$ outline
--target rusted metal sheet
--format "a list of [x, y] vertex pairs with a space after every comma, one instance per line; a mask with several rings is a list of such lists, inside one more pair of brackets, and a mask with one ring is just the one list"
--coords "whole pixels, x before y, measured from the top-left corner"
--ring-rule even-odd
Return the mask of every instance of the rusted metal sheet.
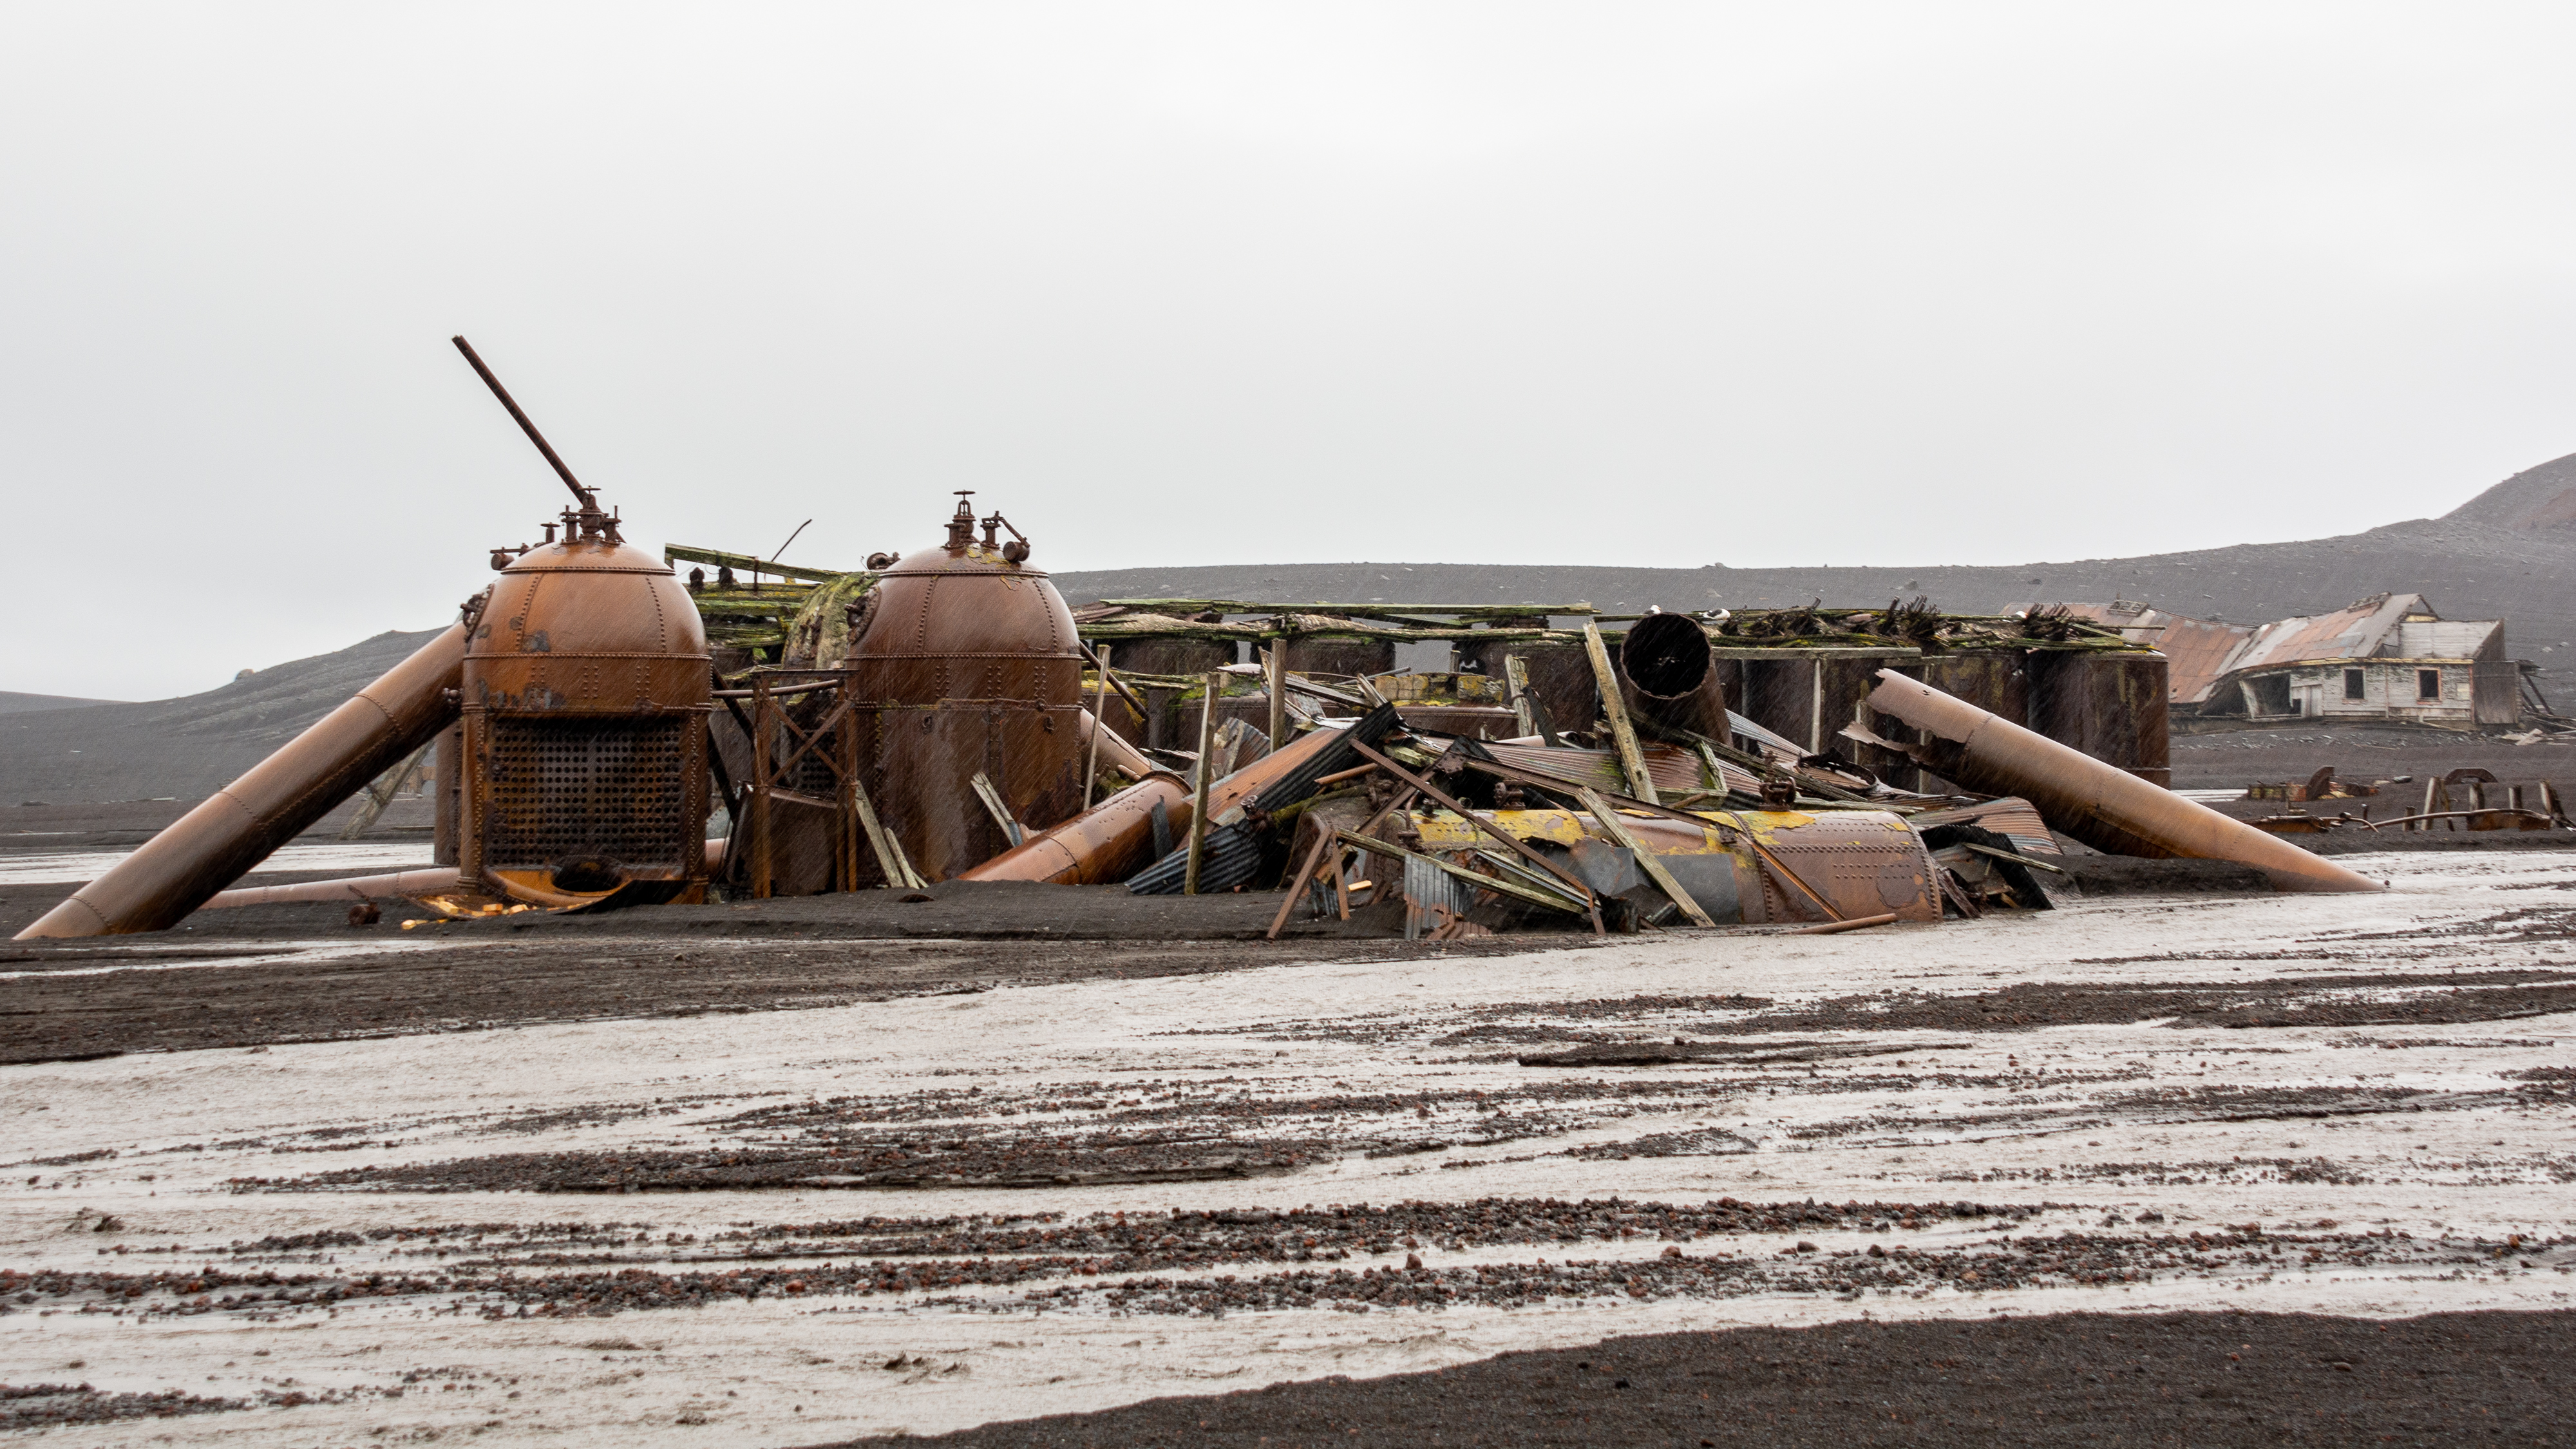
[[466, 651], [467, 631], [462, 622], [445, 631], [230, 785], [199, 805], [23, 931], [17, 939], [81, 937], [160, 930], [173, 925], [393, 764], [435, 737], [456, 718], [454, 696]]
[[1286, 668], [1293, 673], [1354, 676], [1375, 675], [1392, 671], [1395, 660], [1395, 643], [1391, 641], [1325, 636], [1318, 637], [1292, 636], [1281, 643], [1287, 652]]
[[[1229, 870], [1209, 878], [1203, 870], [1203, 889], [1222, 890], [1251, 877], [1251, 870], [1233, 873], [1246, 859], [1241, 847], [1262, 833], [1249, 815], [1252, 810], [1279, 811], [1311, 797], [1320, 778], [1360, 763], [1352, 743], [1380, 740], [1398, 721], [1393, 706], [1381, 706], [1347, 727], [1315, 730], [1211, 785], [1209, 849], [1225, 854]], [[1182, 887], [1184, 850], [1173, 850], [1127, 881], [1131, 893], [1172, 895]], [[1189, 810], [1171, 822], [1176, 841], [1187, 830]], [[1267, 856], [1256, 850], [1253, 864]]]
[[703, 891], [710, 659], [700, 619], [669, 564], [620, 540], [615, 520], [588, 507], [564, 515], [565, 539], [523, 553], [502, 571], [476, 621], [462, 668], [464, 783], [458, 865], [465, 880], [529, 899], [625, 886], [628, 900], [694, 899]]
[[1863, 703], [1879, 669], [1892, 665], [1910, 666], [1923, 655], [1913, 648], [1845, 646], [1778, 648], [1720, 647], [1716, 652], [1741, 681], [1737, 711], [1813, 755], [1839, 748], [1838, 733], [1856, 719], [1856, 707]]
[[2156, 785], [2170, 785], [2167, 660], [2150, 652], [2034, 650], [2028, 655], [2030, 729]]
[[1925, 742], [1912, 748], [1921, 764], [1971, 789], [2029, 799], [2052, 828], [2105, 852], [2154, 858], [2178, 856], [2233, 860], [2260, 869], [2279, 889], [2310, 891], [2379, 891], [2378, 884], [2064, 745], [1890, 671], [1870, 700], [1876, 712], [1897, 717], [1925, 734]]
[[853, 692], [860, 778], [888, 827], [925, 880], [951, 879], [1011, 847], [975, 794], [971, 777], [984, 771], [1016, 818], [1040, 830], [1066, 820], [1080, 809], [1084, 664], [1070, 612], [1046, 574], [1028, 568], [994, 540], [998, 515], [982, 521], [986, 539], [975, 539], [978, 521], [962, 498], [943, 545], [909, 553], [885, 570], [863, 604], [845, 665]]
[[[1772, 812], [1700, 812], [1706, 824], [1697, 828], [1666, 815], [1622, 812], [1619, 825], [1664, 865], [1717, 923], [1813, 922], [1822, 916], [1797, 888], [1803, 883], [1846, 919], [1894, 911], [1902, 920], [1939, 921], [1940, 899], [1928, 852], [1903, 817], [1876, 811]], [[1548, 843], [1573, 851], [1579, 844], [1610, 845], [1600, 824], [1582, 813], [1560, 809], [1481, 812], [1485, 818], [1523, 841]], [[1483, 835], [1450, 813], [1410, 812], [1406, 819], [1426, 852], [1450, 854], [1479, 848]], [[1632, 880], [1586, 879], [1595, 889], [1655, 904], [1665, 899], [1641, 871]], [[1755, 846], [1756, 842], [1797, 879], [1787, 882]], [[1595, 867], [1617, 875], [1618, 862], [1610, 857]], [[1720, 859], [1728, 864], [1723, 872], [1711, 874]]]

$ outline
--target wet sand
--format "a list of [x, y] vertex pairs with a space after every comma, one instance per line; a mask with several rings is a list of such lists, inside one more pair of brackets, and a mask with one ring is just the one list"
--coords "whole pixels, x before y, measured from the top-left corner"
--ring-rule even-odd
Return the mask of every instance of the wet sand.
[[[1978, 1412], [2027, 1439], [2345, 1442], [2435, 1442], [2485, 1407], [2520, 1442], [2560, 1432], [2508, 1417], [2565, 1395], [2528, 1354], [2555, 1333], [2575, 1266], [2574, 851], [2514, 848], [2358, 857], [2397, 888], [2381, 897], [2094, 893], [2043, 914], [1815, 937], [1732, 931], [1444, 948], [1326, 937], [1266, 945], [1223, 937], [1276, 898], [1190, 901], [1189, 939], [1040, 940], [991, 899], [770, 904], [700, 930], [665, 912], [364, 932], [322, 923], [43, 948], [0, 980], [22, 1045], [75, 1019], [121, 1056], [0, 1067], [0, 1382], [66, 1387], [7, 1402], [62, 1423], [47, 1443], [331, 1443], [481, 1432], [482, 1442], [700, 1443], [708, 1429], [776, 1445], [975, 1430], [984, 1442], [1154, 1442], [1184, 1432], [1289, 1442], [1811, 1442], [1968, 1442]], [[2499, 1377], [2371, 1381], [2349, 1338], [2434, 1313], [2444, 1353]], [[2179, 1362], [2214, 1335], [2258, 1348], [2137, 1389], [2080, 1375], [2126, 1333]], [[950, 913], [1017, 936], [884, 935]], [[1843, 1368], [1891, 1388], [1884, 1431]], [[1053, 1441], [994, 1424], [1088, 1414]], [[1722, 1426], [1693, 1407], [1701, 1391], [1742, 1410]]]

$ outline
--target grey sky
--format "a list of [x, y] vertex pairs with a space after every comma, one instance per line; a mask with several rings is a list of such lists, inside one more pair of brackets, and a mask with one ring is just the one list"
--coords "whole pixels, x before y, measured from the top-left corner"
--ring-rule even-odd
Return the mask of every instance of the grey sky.
[[561, 491], [445, 342], [469, 334], [584, 479], [637, 520], [636, 535], [766, 551], [813, 515], [791, 558], [834, 564], [931, 540], [952, 487], [1008, 510], [1058, 570], [1168, 561], [2016, 562], [2314, 535], [2443, 511], [2505, 474], [2576, 447], [2576, 164], [2562, 76], [2575, 24], [2565, 6], [907, 6], [43, 6], [0, 7], [0, 467], [18, 543], [0, 688], [132, 697], [179, 693], [388, 627], [429, 628], [485, 580], [485, 549], [532, 537]]

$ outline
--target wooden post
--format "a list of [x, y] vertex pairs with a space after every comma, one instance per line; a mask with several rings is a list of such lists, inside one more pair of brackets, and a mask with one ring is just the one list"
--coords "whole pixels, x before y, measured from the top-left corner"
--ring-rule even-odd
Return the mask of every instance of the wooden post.
[[751, 714], [754, 771], [751, 804], [753, 843], [752, 872], [752, 893], [755, 899], [766, 899], [772, 896], [773, 872], [769, 825], [771, 783], [770, 712], [772, 706], [769, 677], [756, 674], [753, 681], [754, 698]]
[[1094, 703], [1094, 727], [1087, 753], [1084, 778], [1083, 809], [1086, 813], [1092, 806], [1095, 794], [1100, 735], [1105, 728], [1105, 706], [1110, 688], [1109, 669], [1111, 646], [1104, 643], [1097, 649], [1098, 687]]
[[1586, 620], [1584, 627], [1585, 648], [1595, 676], [1603, 712], [1610, 725], [1618, 759], [1634, 795], [1650, 803], [1661, 803], [1647, 770], [1640, 746], [1620, 696], [1617, 679], [1596, 621]]
[[836, 866], [839, 889], [845, 893], [858, 890], [859, 844], [864, 831], [855, 802], [859, 792], [857, 736], [859, 724], [857, 712], [850, 710], [846, 692], [835, 692], [835, 707], [826, 727], [837, 727], [833, 751], [839, 779], [837, 810], [840, 825]]
[[1276, 751], [1285, 747], [1286, 715], [1284, 684], [1286, 671], [1284, 645], [1275, 641], [1267, 652], [1269, 689], [1268, 712], [1269, 749]]
[[1506, 655], [1503, 660], [1505, 679], [1508, 697], [1515, 712], [1518, 736], [1527, 737], [1536, 731], [1528, 695], [1528, 678], [1526, 660], [1518, 655]]
[[923, 883], [911, 870], [899, 847], [885, 829], [873, 808], [871, 799], [854, 771], [850, 779], [852, 802], [861, 829], [866, 837], [888, 887], [918, 889]]
[[1320, 831], [1302, 866], [1289, 878], [1285, 899], [1265, 935], [1265, 939], [1275, 940], [1291, 915], [1307, 884], [1329, 848], [1338, 844], [1330, 832]]
[[1210, 671], [1205, 677], [1206, 692], [1198, 738], [1198, 755], [1193, 793], [1194, 810], [1188, 843], [1183, 894], [1194, 896], [1199, 893], [1212, 772], [1209, 768], [1213, 742], [1216, 704], [1220, 694], [1224, 677], [1221, 671]]

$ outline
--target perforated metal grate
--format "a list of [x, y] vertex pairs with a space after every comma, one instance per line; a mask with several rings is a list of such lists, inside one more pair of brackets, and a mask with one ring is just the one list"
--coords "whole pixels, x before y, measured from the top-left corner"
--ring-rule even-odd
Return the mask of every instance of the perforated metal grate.
[[633, 721], [497, 719], [489, 727], [490, 809], [484, 853], [485, 865], [502, 868], [546, 867], [568, 859], [601, 858], [632, 866], [685, 866], [690, 833], [683, 818], [686, 796], [683, 718]]

